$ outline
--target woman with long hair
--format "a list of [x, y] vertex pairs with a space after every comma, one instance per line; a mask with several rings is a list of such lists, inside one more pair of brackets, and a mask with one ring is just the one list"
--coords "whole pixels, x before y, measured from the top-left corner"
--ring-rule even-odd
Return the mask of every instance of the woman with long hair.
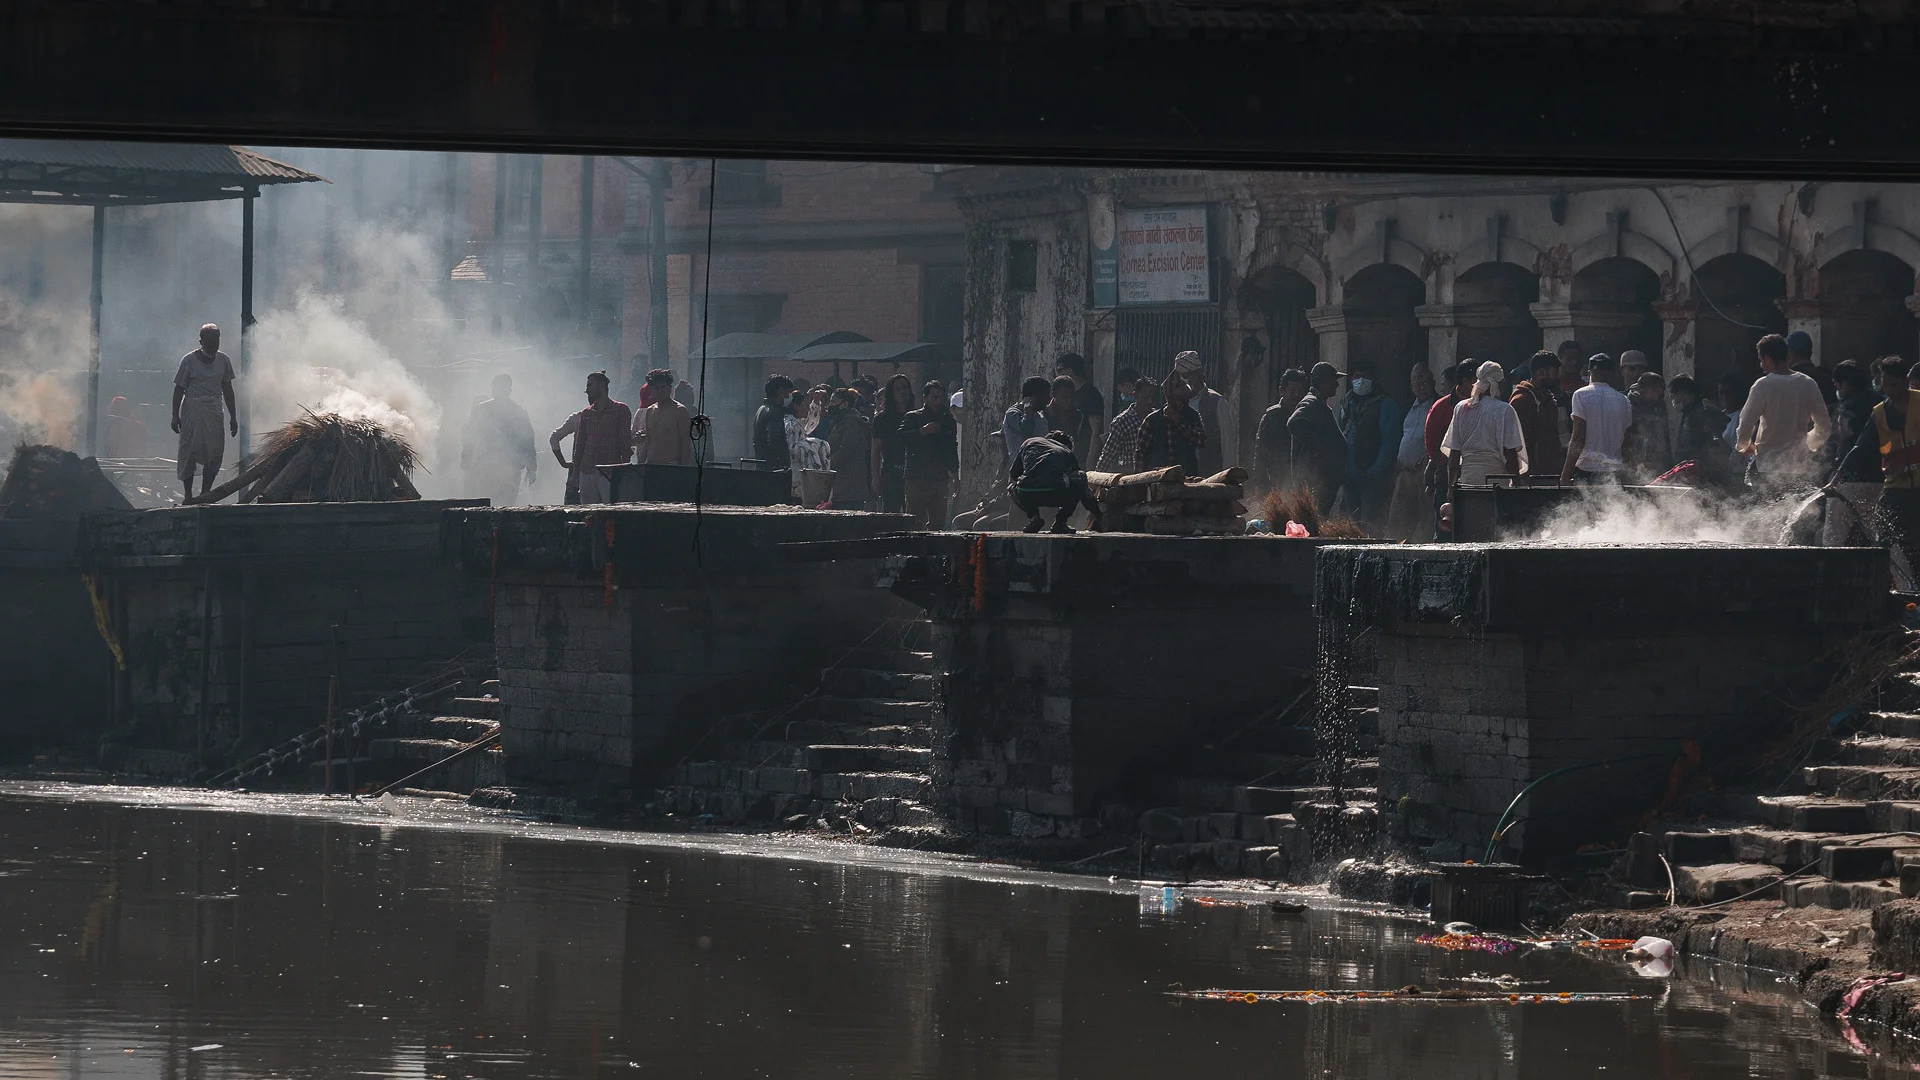
[[880, 443], [881, 452], [874, 456], [875, 488], [880, 492], [881, 508], [884, 512], [901, 513], [905, 508], [905, 460], [907, 439], [904, 424], [904, 417], [915, 409], [915, 397], [911, 381], [905, 373], [894, 373], [881, 389], [879, 405], [873, 420], [873, 438]]
[[1503, 469], [1510, 474], [1520, 474], [1525, 463], [1524, 442], [1517, 413], [1498, 391], [1507, 374], [1499, 363], [1488, 360], [1477, 367], [1470, 397], [1457, 405], [1441, 446], [1448, 457], [1450, 488], [1485, 485], [1490, 474]]

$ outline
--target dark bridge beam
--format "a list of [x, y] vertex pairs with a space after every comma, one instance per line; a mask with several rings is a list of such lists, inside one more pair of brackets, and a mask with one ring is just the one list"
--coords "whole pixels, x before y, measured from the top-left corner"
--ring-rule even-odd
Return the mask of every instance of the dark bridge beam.
[[1775, 17], [1776, 4], [1731, 2], [1709, 20], [1646, 13], [1650, 0], [1520, 4], [1458, 0], [1352, 6], [1299, 0], [1064, 2], [1057, 0], [393, 0], [0, 0], [0, 133], [377, 146], [1018, 162], [1152, 164], [1814, 178], [1911, 175], [1920, 164], [1914, 32], [1898, 19]]

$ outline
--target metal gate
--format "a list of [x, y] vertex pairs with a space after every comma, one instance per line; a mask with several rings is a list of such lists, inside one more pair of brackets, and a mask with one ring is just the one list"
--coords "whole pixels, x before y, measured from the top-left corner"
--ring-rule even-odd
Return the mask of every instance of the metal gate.
[[1130, 367], [1158, 384], [1172, 367], [1173, 358], [1179, 351], [1194, 350], [1200, 354], [1206, 379], [1210, 385], [1226, 385], [1227, 360], [1222, 354], [1222, 316], [1217, 305], [1173, 308], [1122, 308], [1116, 310], [1114, 357], [1116, 369]]

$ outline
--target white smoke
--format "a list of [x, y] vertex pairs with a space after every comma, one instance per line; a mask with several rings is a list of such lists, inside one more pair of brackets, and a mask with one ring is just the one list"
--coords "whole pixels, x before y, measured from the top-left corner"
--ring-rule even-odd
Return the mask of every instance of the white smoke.
[[345, 298], [301, 290], [290, 307], [271, 312], [257, 323], [251, 345], [251, 371], [246, 388], [251, 423], [256, 432], [264, 432], [297, 418], [303, 409], [377, 422], [424, 451], [436, 443], [443, 409], [407, 367], [362, 319], [345, 314]]
[[1697, 492], [1631, 493], [1616, 487], [1597, 486], [1585, 489], [1559, 506], [1535, 527], [1515, 535], [1511, 539], [1549, 541], [1573, 544], [1626, 544], [1711, 543], [1770, 546], [1783, 544], [1787, 520], [1801, 504], [1800, 498], [1757, 501], [1732, 501]]
[[81, 408], [79, 386], [86, 367], [88, 343], [70, 332], [71, 321], [60, 317], [48, 306], [27, 303], [10, 290], [0, 289], [0, 435], [8, 446], [17, 442], [42, 443], [74, 450], [79, 439]]

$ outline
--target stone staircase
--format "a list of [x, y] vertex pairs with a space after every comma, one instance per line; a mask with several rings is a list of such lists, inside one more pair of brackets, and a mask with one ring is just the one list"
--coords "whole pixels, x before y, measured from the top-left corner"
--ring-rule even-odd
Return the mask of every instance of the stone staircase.
[[[332, 768], [333, 792], [368, 791], [406, 778], [499, 731], [501, 710], [498, 680], [467, 679], [449, 693], [392, 716], [370, 734], [355, 741], [344, 736], [336, 740]], [[502, 752], [497, 745], [469, 754], [406, 785], [416, 789], [463, 793], [503, 782]], [[328, 761], [323, 757], [306, 765], [306, 776], [311, 790], [327, 791]]]
[[1356, 686], [1351, 689], [1352, 754], [1341, 793], [1322, 785], [1310, 704], [1290, 722], [1241, 731], [1194, 751], [1165, 790], [1175, 803], [1141, 813], [1138, 825], [1148, 871], [1183, 877], [1249, 877], [1277, 881], [1306, 881], [1331, 861], [1373, 850], [1378, 842], [1377, 773], [1378, 715], [1376, 688]]
[[672, 768], [666, 787], [653, 793], [655, 811], [697, 823], [760, 824], [783, 829], [816, 829], [899, 846], [927, 846], [946, 843], [954, 830], [935, 806], [935, 745], [940, 729], [938, 686], [925, 621], [901, 621], [849, 653], [822, 673], [815, 691], [773, 716], [748, 718], [696, 749], [694, 758]]
[[1679, 903], [1710, 903], [1749, 893], [1756, 899], [1776, 898], [1793, 908], [1868, 909], [1900, 897], [1920, 895], [1920, 674], [1902, 673], [1889, 678], [1877, 707], [1858, 715], [1852, 732], [1830, 742], [1820, 755], [1832, 760], [1798, 769], [1799, 792], [1732, 794], [1726, 802], [1745, 821], [1664, 825], [1635, 836], [1622, 868], [1626, 883], [1610, 899], [1621, 907], [1645, 907], [1665, 904], [1671, 865], [1673, 894]]

